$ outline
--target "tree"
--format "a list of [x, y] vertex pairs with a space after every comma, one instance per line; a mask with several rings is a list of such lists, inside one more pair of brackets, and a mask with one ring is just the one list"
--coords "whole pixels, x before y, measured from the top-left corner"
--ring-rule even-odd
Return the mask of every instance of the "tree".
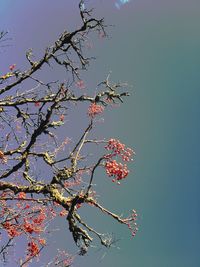
[[[85, 82], [81, 78], [82, 71], [87, 70], [91, 59], [85, 56], [85, 51], [88, 38], [95, 32], [102, 37], [107, 36], [103, 19], [96, 19], [93, 15], [92, 10], [86, 9], [84, 2], [80, 1], [79, 8], [82, 25], [72, 32], [64, 31], [59, 37], [54, 44], [46, 48], [42, 57], [38, 61], [33, 60], [34, 56], [31, 50], [26, 52], [26, 57], [30, 67], [22, 71], [14, 63], [9, 67], [9, 71], [0, 77], [0, 119], [1, 135], [0, 158], [1, 169], [0, 176], [0, 216], [1, 244], [0, 250], [1, 260], [7, 262], [10, 248], [15, 245], [15, 240], [22, 238], [26, 244], [24, 256], [17, 259], [18, 266], [26, 266], [41, 254], [47, 243], [47, 233], [52, 230], [48, 228], [49, 222], [60, 216], [64, 218], [76, 244], [79, 248], [79, 255], [85, 255], [95, 236], [103, 246], [109, 247], [112, 241], [109, 237], [97, 231], [80, 217], [79, 213], [83, 204], [90, 205], [116, 220], [120, 223], [128, 226], [134, 237], [137, 231], [137, 214], [134, 209], [128, 218], [123, 218], [102, 206], [96, 196], [93, 186], [96, 176], [97, 169], [103, 168], [112, 181], [119, 184], [130, 173], [126, 164], [133, 158], [134, 151], [126, 146], [118, 140], [113, 138], [100, 140], [94, 137], [92, 131], [98, 122], [97, 117], [103, 114], [104, 110], [115, 103], [122, 102], [130, 93], [123, 91], [127, 84], [114, 83], [110, 82], [110, 75], [103, 81], [98, 84], [98, 89], [95, 95], [86, 94]], [[82, 132], [78, 133], [79, 137], [71, 142], [68, 136], [65, 140], [59, 140], [58, 134], [66, 123], [66, 119], [72, 119], [74, 105], [78, 106], [81, 112], [85, 112], [87, 119], [87, 124]], [[57, 66], [65, 69], [68, 75], [68, 81], [63, 80], [46, 82], [43, 78], [39, 78], [35, 75], [47, 67], [51, 68]], [[49, 262], [47, 266], [69, 266], [72, 262], [72, 258], [67, 253], [61, 252], [56, 258]], [[101, 155], [90, 157], [89, 153], [100, 147]], [[1, 42], [5, 41], [6, 32], [1, 32], [0, 37]], [[31, 81], [34, 85], [27, 89], [27, 81]]]

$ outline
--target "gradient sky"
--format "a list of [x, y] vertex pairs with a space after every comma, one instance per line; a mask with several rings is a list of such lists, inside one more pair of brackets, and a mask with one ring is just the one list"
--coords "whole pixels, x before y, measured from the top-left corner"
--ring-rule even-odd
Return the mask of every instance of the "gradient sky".
[[[200, 172], [199, 142], [200, 130], [199, 118], [200, 112], [199, 104], [200, 96], [200, 37], [199, 33], [200, 17], [200, 1], [194, 0], [187, 1], [183, 0], [133, 0], [117, 9], [113, 0], [93, 0], [88, 2], [94, 6], [98, 15], [105, 17], [105, 23], [115, 25], [108, 29], [109, 39], [95, 41], [90, 53], [97, 58], [86, 75], [88, 84], [95, 84], [104, 79], [109, 71], [113, 71], [111, 78], [115, 81], [125, 81], [133, 86], [128, 89], [131, 95], [120, 108], [115, 108], [106, 114], [104, 123], [97, 127], [103, 137], [117, 137], [136, 151], [136, 158], [131, 167], [131, 175], [118, 187], [103, 177], [98, 177], [99, 194], [103, 197], [102, 202], [114, 211], [125, 214], [134, 207], [139, 212], [139, 231], [136, 237], [132, 239], [128, 230], [123, 226], [105, 217], [87, 210], [86, 216], [102, 231], [115, 233], [116, 239], [121, 239], [116, 243], [116, 247], [108, 251], [103, 249], [93, 248], [87, 256], [77, 260], [75, 266], [122, 267], [200, 267], [200, 238], [199, 225], [200, 221], [199, 208], [200, 196], [199, 192], [200, 184], [199, 176]], [[11, 46], [1, 51], [0, 71], [4, 73], [10, 64], [15, 63], [20, 67], [25, 63], [25, 51], [31, 46], [38, 56], [49, 43], [53, 42], [64, 29], [73, 29], [79, 22], [77, 7], [78, 1], [70, 0], [17, 0], [0, 0], [0, 24], [3, 30], [9, 30], [9, 36], [13, 38], [9, 42]], [[57, 236], [59, 242], [63, 248], [68, 241], [64, 238], [63, 229]], [[30, 266], [41, 266], [36, 263]]]

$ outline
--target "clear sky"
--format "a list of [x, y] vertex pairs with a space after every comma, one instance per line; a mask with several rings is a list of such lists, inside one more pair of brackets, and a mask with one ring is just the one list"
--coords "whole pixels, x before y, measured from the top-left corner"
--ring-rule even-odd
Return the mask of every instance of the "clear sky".
[[[200, 184], [200, 159], [199, 155], [200, 145], [199, 141], [200, 131], [199, 117], [200, 113], [200, 77], [199, 73], [200, 65], [200, 37], [199, 33], [200, 17], [200, 1], [194, 0], [133, 0], [117, 7], [120, 1], [104, 0], [85, 1], [95, 7], [95, 12], [101, 17], [105, 17], [105, 23], [115, 25], [108, 29], [109, 39], [95, 41], [90, 52], [96, 59], [86, 75], [87, 83], [91, 85], [97, 83], [105, 78], [109, 71], [112, 71], [112, 79], [116, 81], [125, 81], [133, 86], [129, 88], [131, 95], [120, 108], [112, 109], [105, 117], [105, 123], [98, 128], [103, 137], [117, 137], [136, 151], [136, 157], [131, 169], [131, 175], [118, 187], [101, 176], [98, 177], [99, 194], [103, 196], [103, 203], [118, 213], [127, 212], [133, 208], [139, 211], [139, 232], [133, 240], [125, 227], [97, 214], [93, 214], [88, 210], [86, 216], [102, 231], [115, 233], [117, 240], [116, 247], [108, 251], [96, 248], [92, 248], [88, 255], [76, 261], [76, 266], [121, 267], [200, 267], [200, 236], [199, 227], [200, 219], [199, 210], [200, 196], [199, 192]], [[9, 30], [10, 46], [1, 51], [0, 72], [5, 72], [10, 64], [16, 63], [18, 67], [24, 66], [25, 58], [25, 51], [32, 47], [36, 55], [40, 55], [49, 44], [55, 40], [64, 29], [72, 29], [79, 24], [77, 9], [78, 1], [70, 0], [17, 0], [0, 0], [0, 24], [3, 30]], [[62, 231], [57, 234], [57, 244], [68, 247], [70, 243], [64, 233], [64, 226]], [[36, 263], [31, 266], [41, 266]]]

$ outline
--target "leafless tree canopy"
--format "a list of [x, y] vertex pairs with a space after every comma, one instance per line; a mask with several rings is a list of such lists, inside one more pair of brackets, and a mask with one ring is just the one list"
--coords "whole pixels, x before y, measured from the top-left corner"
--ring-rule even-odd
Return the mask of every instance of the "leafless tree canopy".
[[[18, 236], [23, 236], [28, 240], [25, 255], [19, 262], [19, 266], [25, 266], [45, 248], [46, 244], [45, 236], [48, 223], [57, 216], [63, 216], [76, 244], [80, 249], [80, 254], [85, 254], [95, 235], [102, 245], [109, 247], [112, 241], [83, 220], [79, 214], [79, 210], [84, 203], [98, 209], [103, 213], [112, 217], [120, 223], [127, 225], [134, 236], [137, 230], [136, 221], [137, 214], [134, 210], [129, 218], [121, 218], [121, 217], [103, 207], [96, 198], [93, 188], [97, 168], [104, 168], [108, 176], [112, 177], [114, 182], [118, 183], [127, 176], [128, 172], [127, 166], [117, 161], [121, 156], [122, 161], [128, 161], [134, 152], [116, 139], [106, 140], [100, 140], [89, 137], [95, 125], [97, 116], [114, 103], [123, 102], [124, 97], [129, 95], [125, 90], [125, 84], [117, 84], [110, 82], [109, 76], [102, 82], [98, 84], [96, 94], [88, 95], [84, 89], [84, 82], [81, 78], [81, 70], [87, 70], [91, 59], [84, 55], [86, 41], [93, 32], [106, 38], [106, 27], [103, 19], [94, 18], [92, 11], [85, 8], [83, 1], [80, 1], [79, 8], [82, 25], [72, 32], [64, 31], [54, 43], [46, 48], [42, 57], [34, 62], [32, 50], [26, 51], [26, 57], [30, 67], [26, 70], [18, 69], [19, 66], [11, 65], [9, 71], [0, 77], [0, 126], [1, 130], [0, 151], [0, 228], [2, 235], [0, 250], [2, 260], [6, 260], [10, 247]], [[88, 122], [83, 132], [78, 133], [79, 138], [70, 142], [69, 138], [58, 140], [57, 133], [64, 127], [66, 120], [74, 120], [68, 116], [68, 110], [85, 102], [89, 106], [86, 115]], [[37, 75], [46, 66], [50, 68], [55, 67], [56, 64], [65, 69], [70, 77], [67, 82], [65, 80], [45, 82], [42, 78], [38, 80]], [[87, 152], [93, 146], [101, 146], [106, 151], [98, 159], [89, 157]], [[57, 266], [66, 266], [71, 264], [71, 260], [60, 257], [57, 261]], [[0, 39], [1, 44], [7, 36], [5, 32], [0, 32]], [[28, 80], [33, 86], [28, 88], [24, 85]], [[53, 260], [48, 266], [55, 266]]]

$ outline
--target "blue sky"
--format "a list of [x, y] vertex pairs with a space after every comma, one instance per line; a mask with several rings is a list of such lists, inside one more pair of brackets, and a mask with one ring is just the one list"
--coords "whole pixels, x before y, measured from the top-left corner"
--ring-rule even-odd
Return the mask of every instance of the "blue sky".
[[[95, 42], [91, 53], [97, 58], [85, 76], [89, 84], [95, 84], [106, 77], [109, 71], [112, 71], [112, 79], [118, 81], [125, 81], [133, 86], [129, 88], [131, 95], [120, 108], [114, 109], [107, 113], [104, 124], [96, 128], [102, 136], [118, 138], [136, 151], [136, 157], [131, 169], [131, 175], [119, 188], [99, 176], [97, 182], [99, 193], [103, 198], [103, 203], [107, 203], [108, 207], [119, 213], [125, 213], [134, 208], [139, 212], [140, 218], [139, 223], [140, 229], [136, 237], [132, 239], [128, 230], [121, 225], [88, 210], [86, 216], [99, 228], [107, 232], [114, 232], [119, 241], [115, 247], [104, 254], [105, 250], [91, 249], [89, 255], [76, 261], [78, 266], [94, 266], [157, 267], [200, 267], [199, 246], [200, 241], [199, 226], [199, 203], [200, 199], [199, 188], [200, 161], [199, 156], [199, 140], [200, 132], [199, 115], [200, 85], [199, 74], [200, 56], [199, 52], [200, 42], [199, 32], [200, 18], [200, 2], [193, 0], [189, 1], [181, 0], [157, 1], [140, 0], [130, 1], [117, 9], [114, 1], [89, 1], [96, 8], [95, 12], [104, 17], [106, 22], [116, 26], [108, 28], [109, 36], [108, 40]], [[1, 0], [1, 25], [8, 29], [12, 38], [7, 53], [1, 54], [0, 67], [3, 69], [13, 63], [22, 66], [25, 62], [25, 51], [31, 47], [38, 55], [66, 28], [72, 28], [79, 23], [76, 1], [31, 0], [29, 1], [21, 0], [17, 2]], [[62, 231], [57, 237], [63, 247], [67, 242]]]

